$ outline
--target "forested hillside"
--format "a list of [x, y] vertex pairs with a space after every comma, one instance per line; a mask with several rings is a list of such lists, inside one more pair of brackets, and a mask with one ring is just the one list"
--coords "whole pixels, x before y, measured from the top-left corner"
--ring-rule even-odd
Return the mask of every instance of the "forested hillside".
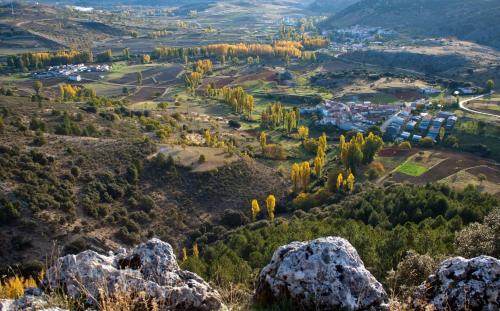
[[334, 15], [324, 25], [325, 27], [358, 25], [376, 26], [385, 27], [422, 35], [439, 36], [454, 36], [464, 40], [468, 40], [500, 48], [500, 29], [496, 23], [500, 18], [500, 2], [493, 0], [363, 0]]
[[497, 239], [492, 232], [478, 224], [469, 224], [497, 217], [499, 211], [492, 212], [499, 203], [495, 196], [480, 194], [473, 186], [462, 191], [456, 191], [445, 185], [412, 186], [395, 184], [386, 188], [369, 188], [351, 197], [340, 199], [339, 203], [308, 209], [296, 209], [290, 219], [278, 218], [275, 225], [264, 219], [229, 232], [220, 230], [208, 232], [197, 239], [201, 256], [188, 258], [183, 264], [185, 268], [196, 272], [221, 285], [236, 283], [251, 287], [255, 273], [269, 261], [275, 249], [281, 245], [295, 241], [309, 240], [325, 236], [340, 236], [349, 240], [356, 248], [368, 269], [380, 280], [387, 284], [389, 271], [396, 268], [410, 250], [437, 259], [456, 254], [464, 256], [476, 255], [481, 252], [497, 257], [499, 249], [494, 247], [485, 249], [480, 246], [489, 245], [487, 241]]

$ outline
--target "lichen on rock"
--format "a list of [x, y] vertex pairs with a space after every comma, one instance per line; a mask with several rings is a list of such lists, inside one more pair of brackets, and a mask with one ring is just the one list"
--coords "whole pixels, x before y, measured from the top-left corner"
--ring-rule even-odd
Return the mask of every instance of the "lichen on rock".
[[384, 309], [387, 301], [387, 295], [382, 286], [365, 267], [357, 252], [347, 240], [337, 237], [328, 237], [306, 242], [294, 242], [279, 248], [274, 254], [271, 261], [261, 272], [258, 279], [255, 300], [261, 304], [270, 304], [287, 300], [303, 309], [310, 310], [353, 310]]
[[434, 273], [429, 276], [426, 281], [419, 286], [414, 292], [412, 298], [413, 307], [417, 310], [426, 310], [429, 308], [436, 310], [478, 310], [491, 311], [500, 309], [500, 261], [495, 258], [487, 256], [481, 256], [470, 259], [459, 257], [452, 258], [442, 262]]

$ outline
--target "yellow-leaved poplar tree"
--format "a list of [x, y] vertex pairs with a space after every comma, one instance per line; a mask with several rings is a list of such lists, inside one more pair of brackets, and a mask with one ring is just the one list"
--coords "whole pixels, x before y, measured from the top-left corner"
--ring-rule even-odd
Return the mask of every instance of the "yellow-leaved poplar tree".
[[196, 242], [193, 246], [193, 257], [195, 258], [199, 258], [199, 250], [198, 245]]
[[251, 206], [252, 218], [255, 222], [257, 216], [260, 212], [260, 207], [257, 200], [255, 199], [253, 199], [251, 203]]
[[300, 168], [299, 164], [295, 163], [292, 166], [291, 177], [294, 191], [296, 191], [299, 189], [300, 177]]
[[260, 137], [260, 145], [263, 152], [264, 150], [264, 149], [267, 144], [267, 136], [265, 132], [263, 132], [265, 131], [261, 132]]
[[269, 218], [272, 221], [274, 221], [274, 217], [276, 201], [275, 196], [271, 194], [271, 195], [268, 196], [266, 200], [266, 205]]
[[300, 173], [302, 185], [302, 188], [305, 190], [308, 186], [309, 184], [311, 171], [309, 162], [308, 161], [304, 161], [306, 162], [303, 162], [300, 169]]
[[323, 166], [323, 160], [318, 156], [317, 155], [314, 161], [314, 169], [315, 173], [318, 178], [321, 177], [322, 170]]
[[347, 186], [350, 192], [352, 193], [354, 190], [355, 178], [353, 174], [351, 173], [350, 173], [347, 179]]
[[307, 139], [309, 135], [309, 131], [308, 127], [302, 126], [300, 127], [299, 127], [298, 131], [299, 137], [301, 137], [303, 139]]
[[212, 142], [212, 139], [211, 134], [209, 129], [208, 129], [206, 130], [205, 131], [204, 135], [205, 137], [205, 141], [207, 146], [210, 146]]
[[343, 184], [343, 177], [342, 173], [340, 173], [337, 178], [336, 187], [337, 191], [340, 191]]

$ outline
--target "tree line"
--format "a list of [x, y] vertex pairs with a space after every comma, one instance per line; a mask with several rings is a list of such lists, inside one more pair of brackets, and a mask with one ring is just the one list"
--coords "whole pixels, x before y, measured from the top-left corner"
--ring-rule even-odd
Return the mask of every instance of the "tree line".
[[21, 70], [35, 70], [47, 67], [48, 66], [54, 66], [72, 64], [93, 62], [93, 55], [91, 50], [83, 52], [75, 50], [62, 50], [55, 52], [41, 52], [25, 53], [17, 55], [12, 55], [7, 58], [7, 62], [8, 66]]
[[300, 110], [296, 107], [289, 109], [285, 108], [281, 103], [277, 102], [269, 105], [266, 110], [261, 113], [261, 127], [265, 129], [267, 128], [272, 129], [276, 129], [280, 127], [284, 129], [289, 133], [298, 128], [300, 121]]
[[245, 115], [247, 118], [251, 118], [252, 112], [254, 108], [254, 97], [246, 92], [242, 87], [238, 87], [232, 88], [226, 86], [222, 88], [217, 88], [212, 83], [207, 86], [206, 94], [210, 97], [218, 99], [227, 104], [231, 106], [234, 112]]
[[51, 66], [57, 66], [73, 64], [88, 63], [99, 62], [97, 63], [108, 62], [113, 62], [113, 54], [110, 48], [94, 56], [93, 52], [90, 50], [86, 51], [70, 50], [62, 50], [54, 52], [38, 52], [24, 53], [17, 55], [12, 55], [7, 58], [7, 65], [12, 68], [23, 71], [42, 69]]

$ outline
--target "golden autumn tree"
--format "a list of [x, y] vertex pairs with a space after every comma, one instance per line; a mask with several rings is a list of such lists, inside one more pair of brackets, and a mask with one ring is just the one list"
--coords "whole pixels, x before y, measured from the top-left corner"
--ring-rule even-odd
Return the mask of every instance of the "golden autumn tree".
[[350, 193], [351, 191], [351, 194], [354, 190], [355, 178], [353, 174], [351, 172], [348, 177], [346, 183], [347, 181], [347, 186], [349, 190]]
[[381, 150], [384, 145], [384, 143], [381, 137], [370, 132], [364, 141], [363, 145], [361, 146], [363, 154], [363, 161], [366, 165], [367, 164], [372, 162], [376, 154]]
[[276, 201], [275, 196], [271, 194], [271, 195], [268, 196], [266, 200], [266, 205], [269, 218], [272, 221], [274, 221], [275, 215], [275, 209]]
[[193, 257], [195, 258], [199, 258], [199, 250], [198, 245], [196, 242], [193, 246]]
[[190, 90], [193, 95], [194, 95], [196, 90], [200, 83], [202, 79], [202, 74], [198, 72], [194, 71], [193, 72], [187, 73], [184, 75], [184, 79], [186, 87]]
[[204, 135], [205, 141], [207, 146], [210, 146], [212, 143], [212, 136], [209, 129], [207, 129], [206, 131], [205, 129]]
[[338, 177], [337, 178], [336, 187], [337, 191], [340, 191], [343, 185], [343, 177], [342, 173], [339, 173]]
[[186, 247], [183, 247], [182, 252], [182, 260], [183, 262], [187, 260], [188, 258], [187, 251]]
[[306, 162], [303, 162], [300, 168], [300, 173], [302, 185], [302, 187], [304, 190], [308, 187], [310, 179], [311, 170], [310, 165], [308, 161], [304, 161]]
[[325, 133], [322, 133], [322, 134], [319, 138], [318, 144], [323, 150], [324, 151], [326, 152], [327, 148], [327, 137]]
[[302, 126], [298, 128], [298, 133], [300, 138], [305, 139], [307, 139], [309, 136], [309, 128], [304, 126]]
[[263, 131], [262, 131], [259, 138], [260, 142], [260, 147], [261, 145], [262, 152], [264, 152], [264, 149], [267, 144], [267, 136], [265, 132]]
[[255, 221], [257, 216], [260, 212], [260, 207], [257, 200], [255, 199], [253, 199], [251, 203], [251, 207], [252, 217], [253, 221]]
[[292, 165], [291, 176], [293, 187], [294, 192], [298, 190], [299, 189], [300, 179], [300, 168], [299, 164], [295, 163]]
[[315, 173], [318, 178], [321, 177], [322, 170], [323, 166], [323, 159], [322, 159], [318, 156], [317, 155], [314, 161], [314, 169]]

